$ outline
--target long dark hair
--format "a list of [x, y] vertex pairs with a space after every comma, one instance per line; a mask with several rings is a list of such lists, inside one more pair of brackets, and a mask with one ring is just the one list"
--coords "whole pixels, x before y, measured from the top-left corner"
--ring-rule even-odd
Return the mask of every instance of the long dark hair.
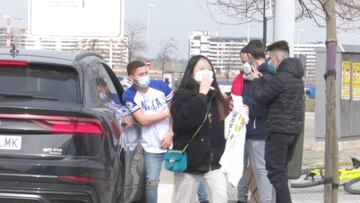
[[222, 95], [217, 82], [214, 69], [212, 64], [210, 60], [206, 57], [201, 55], [192, 56], [189, 60], [178, 89], [179, 91], [184, 90], [190, 91], [194, 95], [198, 93], [199, 89], [199, 84], [193, 78], [193, 72], [196, 65], [199, 61], [199, 60], [203, 59], [207, 61], [210, 64], [214, 79], [211, 85], [211, 86], [215, 88], [215, 100], [219, 111], [219, 115], [221, 120], [225, 120], [224, 119], [228, 113], [228, 108], [225, 102], [223, 95]]

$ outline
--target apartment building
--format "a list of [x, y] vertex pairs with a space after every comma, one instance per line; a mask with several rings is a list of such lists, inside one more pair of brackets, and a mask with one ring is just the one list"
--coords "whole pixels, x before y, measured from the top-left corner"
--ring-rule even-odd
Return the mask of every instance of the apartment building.
[[315, 81], [316, 61], [316, 49], [325, 47], [325, 45], [322, 41], [317, 43], [301, 44], [295, 44], [294, 47], [294, 57], [298, 57], [302, 62], [304, 66], [305, 70], [305, 74], [304, 76], [306, 85], [315, 85]]
[[127, 37], [109, 38], [93, 38], [51, 37], [38, 37], [30, 36], [25, 28], [12, 27], [10, 32], [8, 28], [0, 28], [0, 47], [10, 47], [10, 44], [15, 44], [18, 49], [52, 50], [71, 52], [94, 52], [102, 56], [107, 63], [113, 70], [117, 74], [121, 74], [119, 73], [124, 71], [119, 69], [124, 69], [128, 62], [128, 50], [126, 46], [127, 42]]
[[[211, 35], [210, 32], [204, 31], [195, 31], [190, 33], [189, 38], [189, 57], [200, 54], [206, 56], [211, 60], [216, 71], [217, 75], [226, 79], [231, 78], [239, 72], [239, 68], [242, 64], [239, 57], [240, 50], [247, 44], [247, 38], [224, 37], [220, 37], [216, 35]], [[316, 49], [319, 48], [325, 47], [324, 43], [310, 43], [306, 44], [294, 44], [294, 57], [298, 57], [303, 62], [305, 69], [305, 81], [308, 86], [314, 84], [315, 79]]]
[[209, 32], [203, 31], [195, 31], [190, 33], [189, 38], [189, 57], [200, 54], [205, 56], [209, 58], [212, 62], [217, 74], [224, 73], [233, 69], [237, 69], [238, 70], [242, 63], [239, 58], [239, 54], [241, 49], [246, 46], [247, 42], [246, 38], [223, 37], [213, 36]]
[[117, 74], [122, 71], [118, 69], [123, 69], [128, 62], [128, 51], [125, 45], [127, 42], [127, 37], [115, 38], [88, 38], [54, 37], [33, 37], [29, 36], [26, 42], [26, 49], [54, 50], [62, 51], [75, 52], [94, 52], [102, 56], [107, 63], [113, 70]]
[[21, 27], [0, 27], [0, 47], [10, 47], [11, 42], [12, 43], [15, 43], [17, 47], [22, 48], [26, 47], [25, 46], [25, 43], [27, 38], [26, 33], [26, 29]]

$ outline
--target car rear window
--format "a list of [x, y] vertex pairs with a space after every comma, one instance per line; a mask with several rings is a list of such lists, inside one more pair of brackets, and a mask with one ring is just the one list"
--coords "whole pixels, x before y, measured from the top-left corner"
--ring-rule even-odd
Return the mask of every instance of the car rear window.
[[47, 64], [30, 64], [26, 67], [0, 66], [0, 94], [5, 95], [15, 95], [19, 96], [30, 95], [36, 98], [47, 98], [54, 101], [71, 102], [79, 102], [79, 89], [78, 74], [76, 70], [70, 67]]

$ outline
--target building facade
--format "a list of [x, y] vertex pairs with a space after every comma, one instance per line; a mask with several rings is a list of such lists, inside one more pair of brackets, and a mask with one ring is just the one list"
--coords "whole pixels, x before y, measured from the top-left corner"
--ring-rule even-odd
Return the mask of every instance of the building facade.
[[190, 33], [189, 38], [189, 57], [200, 54], [208, 57], [211, 61], [215, 69], [217, 74], [222, 75], [228, 72], [233, 72], [233, 70], [237, 70], [238, 73], [240, 65], [242, 64], [239, 57], [240, 50], [247, 44], [246, 38], [220, 37], [211, 35], [209, 32], [203, 31], [195, 31]]
[[[239, 57], [240, 50], [248, 43], [246, 38], [220, 37], [213, 35], [206, 31], [195, 31], [190, 33], [189, 38], [189, 57], [200, 54], [205, 56], [209, 58], [212, 62], [218, 76], [219, 76], [223, 79], [231, 80], [239, 71], [239, 68], [242, 64]], [[319, 48], [325, 47], [324, 43], [311, 43], [307, 44], [294, 44], [294, 57], [300, 58], [304, 64], [305, 72], [305, 81], [307, 85], [313, 85], [315, 80], [316, 49]]]
[[107, 63], [113, 70], [118, 76], [127, 65], [128, 61], [127, 37], [109, 38], [82, 38], [60, 37], [40, 37], [30, 36], [25, 28], [15, 27], [8, 28], [4, 27], [5, 28], [0, 28], [0, 47], [9, 47], [10, 49], [10, 44], [13, 44], [19, 49], [52, 50], [70, 52], [94, 52], [102, 56]]
[[63, 38], [55, 37], [33, 37], [29, 36], [27, 39], [25, 48], [28, 49], [53, 50], [71, 52], [93, 52], [98, 54], [102, 56], [107, 63], [113, 70], [117, 75], [122, 71], [118, 69], [124, 69], [128, 62], [128, 50], [126, 47], [127, 39], [126, 37], [112, 38], [97, 38], [99, 39], [91, 38], [79, 38], [61, 37]]
[[21, 27], [0, 27], [0, 47], [10, 47], [10, 44], [13, 43], [19, 48], [25, 48], [26, 39], [27, 39], [26, 29]]
[[299, 58], [302, 62], [304, 66], [305, 70], [305, 76], [304, 74], [305, 84], [306, 86], [313, 85], [315, 85], [315, 81], [316, 61], [316, 49], [325, 47], [325, 44], [321, 42], [318, 43], [300, 44], [295, 44], [294, 47], [294, 57], [295, 57]]

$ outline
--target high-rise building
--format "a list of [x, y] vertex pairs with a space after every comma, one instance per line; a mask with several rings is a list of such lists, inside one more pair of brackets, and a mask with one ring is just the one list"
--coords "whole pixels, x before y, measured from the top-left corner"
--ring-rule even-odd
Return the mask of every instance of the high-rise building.
[[88, 38], [52, 37], [28, 37], [25, 49], [55, 50], [59, 51], [80, 52], [94, 52], [102, 56], [107, 63], [113, 70], [117, 74], [121, 72], [119, 69], [123, 69], [128, 62], [128, 51], [125, 45], [127, 42], [127, 37], [109, 38], [97, 38], [99, 39], [92, 38]]
[[308, 85], [315, 85], [315, 81], [316, 61], [316, 49], [325, 47], [325, 44], [321, 42], [322, 43], [317, 43], [299, 44], [295, 44], [294, 47], [294, 57], [295, 57], [299, 58], [302, 62], [304, 66], [305, 72], [304, 79], [305, 77], [305, 84]]
[[213, 36], [209, 32], [203, 31], [195, 31], [190, 33], [189, 40], [189, 55], [190, 57], [201, 54], [209, 58], [211, 61], [218, 75], [229, 71], [232, 69], [237, 69], [237, 73], [241, 63], [239, 56], [241, 50], [247, 43], [246, 38], [223, 37]]
[[[239, 57], [240, 50], [247, 44], [247, 38], [221, 37], [212, 35], [206, 31], [195, 31], [190, 33], [189, 38], [189, 57], [200, 54], [205, 56], [209, 58], [212, 62], [215, 69], [217, 73], [220, 77], [225, 77], [229, 80], [230, 79], [239, 72], [239, 68], [242, 64]], [[315, 79], [316, 49], [318, 48], [325, 47], [324, 43], [310, 43], [306, 44], [294, 44], [294, 57], [298, 57], [302, 60], [305, 70], [305, 74], [304, 76], [306, 84], [310, 85], [314, 84]]]
[[25, 28], [17, 27], [11, 27], [10, 31], [5, 27], [0, 29], [0, 47], [9, 47], [10, 49], [10, 44], [14, 44], [18, 49], [27, 49], [48, 50], [52, 50], [74, 52], [94, 52], [102, 56], [107, 63], [113, 70], [116, 74], [120, 74], [120, 72], [124, 72], [123, 70], [128, 62], [128, 50], [125, 46], [127, 42], [127, 37], [109, 38], [101, 38], [97, 39], [91, 38], [82, 38], [60, 37], [38, 37], [30, 36]]
[[25, 43], [27, 38], [26, 29], [22, 27], [0, 27], [0, 47], [10, 47], [10, 44], [13, 43], [19, 48], [23, 48], [25, 47]]

